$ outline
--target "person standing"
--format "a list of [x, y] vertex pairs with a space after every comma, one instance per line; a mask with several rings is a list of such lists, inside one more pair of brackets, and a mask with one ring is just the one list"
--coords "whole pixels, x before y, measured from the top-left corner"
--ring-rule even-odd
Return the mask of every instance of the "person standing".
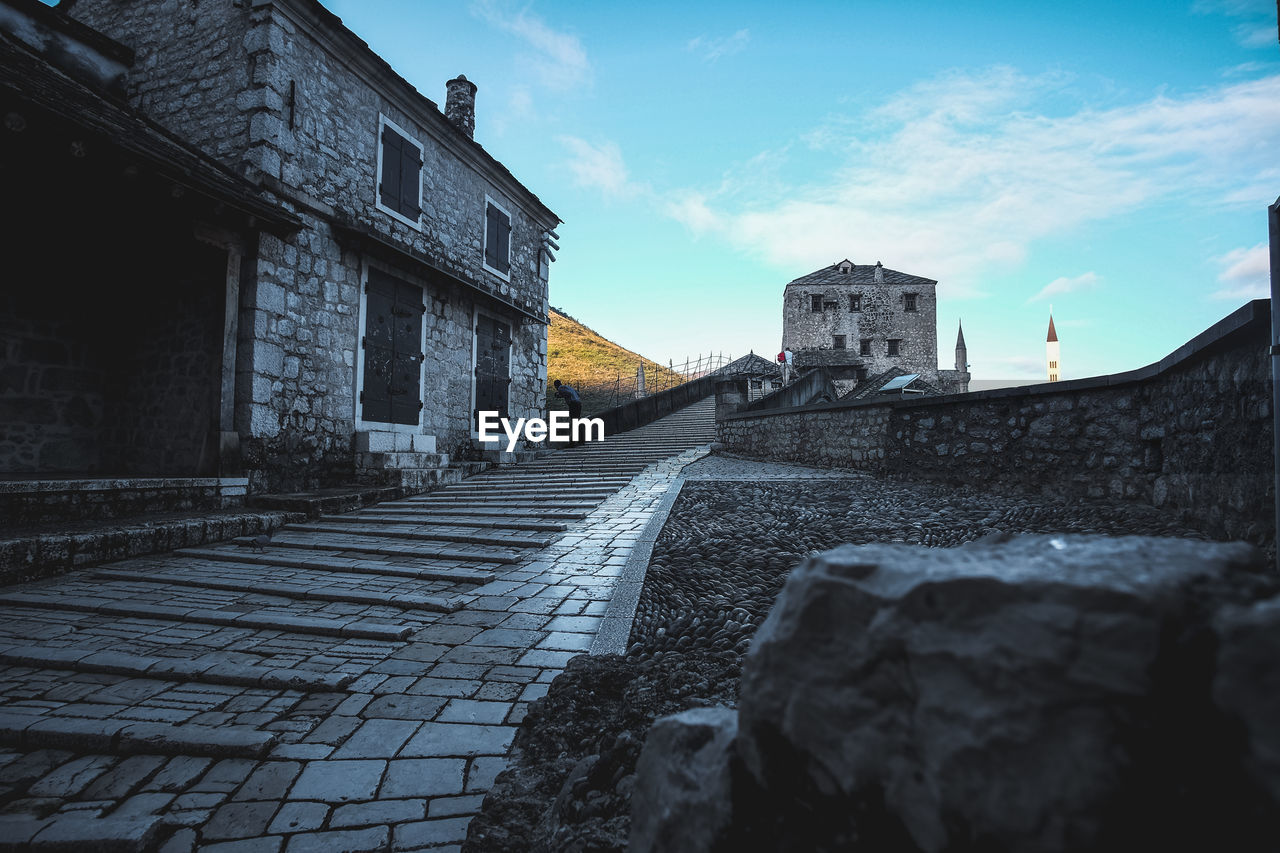
[[582, 408], [580, 397], [577, 391], [567, 384], [563, 384], [558, 380], [554, 380], [555, 396], [565, 400], [569, 411], [571, 421], [570, 446], [575, 445], [572, 439], [573, 433], [573, 424], [581, 418]]
[[783, 385], [790, 384], [793, 367], [793, 354], [789, 347], [785, 347], [782, 354], [783, 358]]

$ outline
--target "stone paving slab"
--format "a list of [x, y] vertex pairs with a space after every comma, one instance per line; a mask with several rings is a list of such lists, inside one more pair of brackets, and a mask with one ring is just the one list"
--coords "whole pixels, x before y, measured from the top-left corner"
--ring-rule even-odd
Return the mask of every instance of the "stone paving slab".
[[463, 605], [455, 598], [406, 594], [395, 595], [386, 593], [367, 592], [333, 585], [323, 586], [308, 586], [263, 582], [252, 583], [197, 575], [109, 570], [94, 571], [94, 577], [110, 580], [145, 580], [152, 583], [193, 586], [213, 589], [246, 590], [289, 598], [305, 598], [352, 603], [382, 604], [401, 608], [451, 612]]
[[[413, 511], [387, 511], [380, 513], [361, 514], [354, 517], [365, 524], [385, 524], [392, 525], [415, 524], [427, 524], [446, 527], [451, 526], [477, 530], [495, 528], [559, 533], [567, 529], [568, 525], [562, 522], [546, 521], [531, 517], [525, 518], [507, 516], [503, 517], [461, 516], [434, 516]], [[338, 521], [342, 517], [332, 516], [322, 516], [320, 521]]]
[[380, 526], [365, 524], [359, 519], [346, 519], [339, 521], [290, 525], [286, 530], [319, 533], [356, 534], [365, 537], [381, 537], [419, 541], [443, 541], [487, 545], [498, 545], [514, 548], [542, 548], [554, 541], [554, 537], [536, 537], [491, 529], [476, 528], [472, 529], [458, 526], [440, 527], [427, 523], [416, 523], [408, 521], [385, 522]]
[[285, 615], [265, 616], [254, 613], [230, 613], [198, 608], [140, 604], [119, 604], [112, 601], [88, 597], [39, 595], [23, 593], [0, 594], [0, 607], [25, 607], [69, 611], [82, 611], [114, 616], [176, 620], [190, 623], [285, 630], [296, 633], [393, 641], [404, 640], [413, 630], [408, 626], [376, 623], [359, 620], [337, 620]]
[[[399, 545], [382, 542], [376, 537], [366, 537], [348, 533], [313, 534], [305, 532], [292, 533], [283, 531], [272, 539], [269, 548], [299, 548], [328, 551], [352, 551], [375, 555], [410, 558], [436, 558], [504, 564], [518, 562], [521, 556], [518, 552], [484, 546], [461, 544], [445, 547], [427, 544]], [[238, 545], [249, 546], [253, 544], [253, 539], [233, 540]]]
[[[235, 564], [259, 574], [261, 569], [251, 567], [268, 566], [324, 572], [364, 574], [390, 578], [394, 577], [464, 583], [483, 583], [493, 578], [493, 571], [475, 563], [475, 568], [456, 566], [447, 567], [425, 560], [419, 563], [390, 562], [376, 559], [336, 556], [325, 551], [260, 554], [246, 553], [241, 549], [225, 546], [207, 548], [183, 549], [175, 553], [202, 561], [210, 560]], [[369, 580], [362, 578], [352, 581], [365, 586]]]

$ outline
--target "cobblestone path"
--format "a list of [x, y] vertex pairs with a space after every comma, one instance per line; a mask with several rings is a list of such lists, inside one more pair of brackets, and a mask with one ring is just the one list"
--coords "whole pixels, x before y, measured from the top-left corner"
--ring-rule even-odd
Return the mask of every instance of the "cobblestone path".
[[245, 540], [138, 558], [0, 591], [0, 848], [201, 851], [229, 853], [454, 849], [504, 760], [518, 722], [570, 658], [590, 648], [615, 583], [641, 529], [684, 465], [704, 456], [715, 431], [709, 399], [631, 433], [549, 455], [530, 464], [487, 472], [444, 490], [287, 527], [266, 544]]

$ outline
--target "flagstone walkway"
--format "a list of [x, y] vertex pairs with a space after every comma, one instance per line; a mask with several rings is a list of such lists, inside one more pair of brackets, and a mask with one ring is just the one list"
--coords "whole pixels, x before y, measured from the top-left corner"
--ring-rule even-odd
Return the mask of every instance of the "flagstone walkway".
[[704, 456], [714, 435], [713, 401], [706, 400], [638, 430], [546, 456], [533, 463], [486, 472], [448, 489], [284, 528], [266, 545], [248, 539], [140, 558], [0, 591], [0, 849], [80, 849], [109, 842], [119, 849], [236, 853], [453, 849], [501, 767], [519, 721], [571, 657], [590, 648], [624, 563], [645, 524], [684, 466]]

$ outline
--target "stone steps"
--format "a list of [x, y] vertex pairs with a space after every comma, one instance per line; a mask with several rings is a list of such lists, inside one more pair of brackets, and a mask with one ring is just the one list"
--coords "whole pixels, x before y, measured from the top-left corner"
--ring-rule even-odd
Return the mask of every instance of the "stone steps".
[[[435, 559], [506, 564], [519, 562], [523, 555], [510, 551], [486, 550], [444, 547], [430, 545], [398, 546], [376, 541], [371, 542], [350, 534], [328, 537], [292, 535], [283, 532], [273, 537], [263, 553], [269, 553], [277, 548], [299, 548], [303, 549], [342, 552], [352, 552], [413, 559]], [[254, 539], [242, 538], [233, 541], [237, 546], [254, 546]]]
[[407, 501], [419, 506], [436, 507], [465, 507], [471, 505], [490, 505], [499, 504], [510, 507], [524, 508], [571, 509], [590, 509], [598, 505], [602, 500], [577, 499], [541, 500], [529, 498], [504, 498], [500, 496], [470, 495], [453, 498], [432, 496], [421, 498], [408, 499]]
[[178, 658], [149, 656], [71, 647], [17, 646], [0, 646], [0, 665], [143, 677], [169, 681], [194, 681], [212, 684], [320, 692], [341, 690], [357, 677], [350, 673], [320, 673], [307, 670], [226, 662], [224, 653], [215, 653], [190, 660]]
[[28, 608], [61, 611], [89, 612], [138, 619], [168, 620], [173, 622], [215, 625], [287, 631], [291, 633], [322, 636], [344, 637], [390, 641], [403, 641], [413, 630], [406, 626], [377, 623], [358, 619], [322, 619], [311, 617], [264, 616], [254, 613], [239, 613], [207, 609], [146, 604], [135, 602], [123, 604], [113, 600], [71, 596], [49, 597], [27, 593], [0, 594], [0, 608]]
[[99, 570], [93, 573], [95, 578], [194, 587], [252, 593], [305, 600], [309, 599], [359, 604], [379, 605], [404, 610], [422, 610], [446, 613], [454, 612], [464, 606], [464, 601], [456, 596], [436, 596], [375, 593], [337, 586], [308, 587], [270, 582], [249, 582], [177, 573], [116, 570]]
[[418, 541], [439, 541], [514, 547], [542, 548], [554, 541], [554, 537], [535, 537], [516, 535], [497, 535], [493, 532], [466, 532], [449, 528], [435, 529], [428, 523], [399, 522], [400, 526], [394, 527], [389, 523], [376, 527], [365, 525], [361, 519], [342, 519], [329, 522], [311, 523], [289, 525], [285, 530], [323, 533], [327, 532]]
[[496, 496], [500, 498], [546, 498], [552, 500], [559, 498], [587, 498], [604, 499], [616, 493], [619, 489], [593, 487], [571, 488], [564, 487], [542, 488], [534, 485], [513, 487], [500, 484], [453, 489], [441, 494], [444, 498], [467, 498], [477, 496]]
[[356, 560], [348, 558], [333, 558], [329, 552], [317, 549], [309, 553], [300, 551], [297, 555], [281, 553], [277, 554], [252, 554], [226, 549], [209, 548], [205, 549], [184, 549], [179, 555], [232, 564], [240, 567], [269, 566], [325, 572], [378, 575], [382, 576], [465, 583], [483, 584], [494, 580], [495, 572], [490, 570], [456, 567], [445, 568], [420, 565], [396, 564], [370, 560]]
[[424, 506], [420, 504], [416, 507], [394, 504], [379, 507], [379, 511], [388, 515], [411, 515], [416, 518], [441, 519], [440, 524], [447, 518], [479, 518], [496, 520], [501, 519], [561, 519], [567, 521], [585, 519], [589, 513], [578, 509], [544, 509], [540, 507], [515, 507], [507, 508], [484, 506], [468, 507], [445, 504], [438, 506]]
[[[52, 748], [77, 750], [98, 754], [126, 754], [191, 755], [213, 757], [263, 758], [278, 740], [277, 735], [245, 726], [207, 726], [123, 720], [52, 717], [0, 712], [0, 743], [24, 750]], [[79, 850], [106, 849], [87, 846]]]

